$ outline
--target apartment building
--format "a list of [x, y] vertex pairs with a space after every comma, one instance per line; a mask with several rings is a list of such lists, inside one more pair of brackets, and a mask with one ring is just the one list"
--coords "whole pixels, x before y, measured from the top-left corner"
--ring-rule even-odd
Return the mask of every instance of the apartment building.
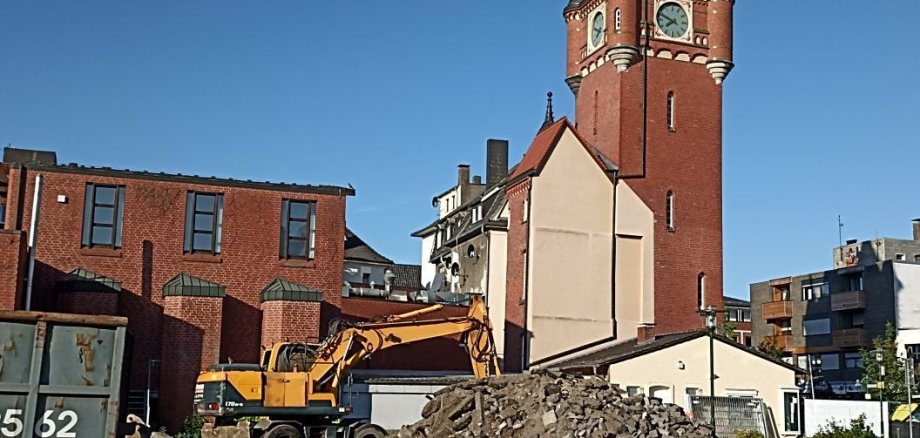
[[751, 306], [749, 301], [733, 297], [725, 296], [723, 302], [725, 313], [724, 320], [726, 324], [732, 326], [733, 338], [735, 341], [746, 346], [752, 346], [752, 335]]
[[857, 382], [862, 376], [863, 363], [860, 350], [872, 347], [873, 339], [884, 334], [886, 323], [891, 322], [895, 324], [902, 349], [920, 354], [920, 326], [917, 315], [920, 291], [920, 222], [914, 220], [914, 240], [882, 238], [861, 242], [853, 240], [833, 250], [834, 269], [774, 279], [752, 284], [750, 288], [753, 325], [753, 343], [764, 348], [782, 352], [799, 366], [825, 378], [837, 396], [857, 396], [865, 390]]

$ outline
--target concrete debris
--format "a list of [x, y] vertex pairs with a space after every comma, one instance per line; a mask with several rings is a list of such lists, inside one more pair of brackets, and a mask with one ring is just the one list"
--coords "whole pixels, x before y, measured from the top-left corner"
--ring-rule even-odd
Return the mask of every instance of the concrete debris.
[[405, 426], [393, 437], [404, 438], [426, 438], [495, 437], [510, 438], [549, 437], [586, 438], [671, 437], [702, 438], [711, 436], [710, 428], [687, 417], [681, 407], [643, 396], [625, 397], [621, 391], [601, 378], [572, 376], [550, 371], [539, 371], [532, 374], [515, 375], [461, 383], [439, 390], [422, 411], [423, 419], [413, 425]]

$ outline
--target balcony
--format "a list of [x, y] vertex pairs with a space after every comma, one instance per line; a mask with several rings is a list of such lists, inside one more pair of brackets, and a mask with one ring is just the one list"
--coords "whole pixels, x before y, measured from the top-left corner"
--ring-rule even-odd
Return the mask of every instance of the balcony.
[[762, 304], [763, 319], [769, 322], [775, 320], [791, 319], [793, 315], [793, 301], [774, 301], [772, 302], [767, 302]]
[[831, 311], [837, 311], [862, 310], [867, 308], [867, 299], [865, 291], [850, 291], [831, 294]]
[[871, 340], [864, 328], [851, 328], [847, 329], [837, 330], [832, 333], [833, 343], [836, 348], [845, 348], [864, 347], [871, 346]]
[[793, 347], [793, 340], [791, 334], [783, 334], [785, 335], [766, 336], [764, 340], [765, 344], [773, 344], [778, 350], [785, 351], [791, 351]]

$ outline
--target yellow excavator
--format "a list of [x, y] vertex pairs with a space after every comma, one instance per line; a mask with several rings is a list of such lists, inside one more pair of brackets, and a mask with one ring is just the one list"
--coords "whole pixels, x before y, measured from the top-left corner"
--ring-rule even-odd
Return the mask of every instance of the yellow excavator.
[[348, 371], [360, 361], [383, 349], [440, 337], [460, 334], [463, 344], [468, 351], [475, 377], [480, 379], [499, 374], [497, 357], [486, 307], [481, 297], [473, 296], [467, 316], [432, 319], [418, 319], [418, 317], [442, 309], [443, 305], [435, 305], [411, 312], [387, 317], [378, 321], [346, 324], [333, 328], [325, 341], [319, 344], [277, 343], [265, 350], [261, 364], [216, 364], [200, 374], [196, 383], [194, 404], [197, 415], [213, 418], [217, 426], [235, 424], [239, 418], [260, 416], [261, 420], [249, 430], [252, 437], [273, 438], [383, 438], [387, 432], [377, 425], [346, 419], [352, 409], [340, 403], [339, 388]]

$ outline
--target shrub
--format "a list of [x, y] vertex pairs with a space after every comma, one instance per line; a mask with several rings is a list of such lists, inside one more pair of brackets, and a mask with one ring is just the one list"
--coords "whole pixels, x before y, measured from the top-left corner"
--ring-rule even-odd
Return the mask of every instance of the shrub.
[[764, 438], [763, 434], [757, 431], [751, 430], [739, 430], [734, 432], [735, 438]]
[[201, 434], [201, 430], [205, 422], [203, 418], [198, 416], [185, 417], [181, 431], [176, 436], [176, 438], [200, 438]]
[[835, 421], [830, 421], [825, 425], [821, 427], [818, 433], [812, 436], [812, 438], [878, 438], [866, 424], [866, 418], [864, 414], [858, 417], [849, 421], [849, 426], [839, 424]]

